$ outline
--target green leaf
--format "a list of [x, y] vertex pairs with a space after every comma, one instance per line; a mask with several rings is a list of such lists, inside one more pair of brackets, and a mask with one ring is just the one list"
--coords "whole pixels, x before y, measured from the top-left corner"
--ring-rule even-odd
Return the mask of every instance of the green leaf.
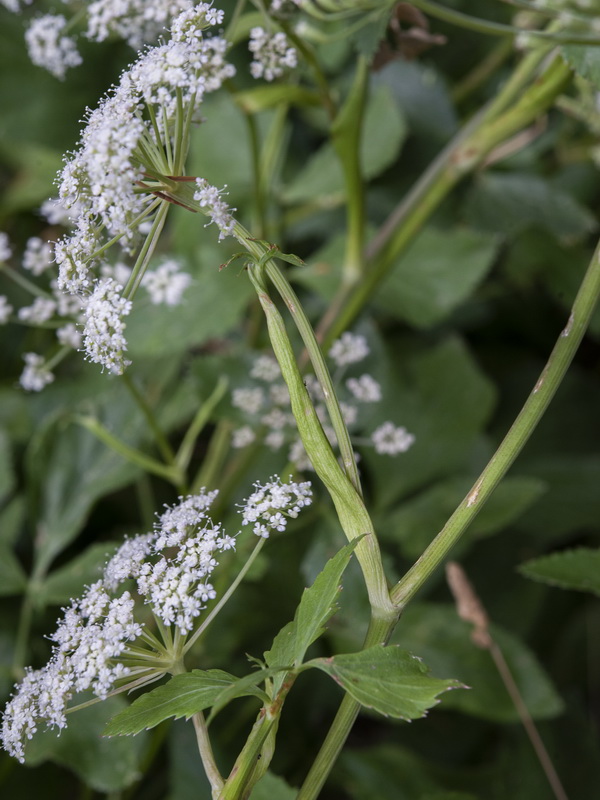
[[13, 552], [8, 548], [0, 546], [0, 596], [8, 596], [23, 593], [27, 586], [27, 577], [20, 564]]
[[[135, 734], [143, 730], [152, 728], [168, 718], [190, 717], [196, 713], [210, 707], [226, 688], [239, 681], [236, 677], [221, 670], [194, 670], [190, 672], [175, 676], [166, 683], [140, 696], [128, 707], [112, 718], [103, 732], [104, 736], [128, 735]], [[237, 696], [246, 696], [257, 695], [256, 685], [250, 685]]]
[[600, 595], [600, 549], [581, 548], [553, 553], [539, 558], [533, 559], [519, 566], [519, 570], [524, 576], [540, 582], [563, 588], [590, 592]]
[[401, 258], [382, 285], [376, 296], [377, 304], [389, 313], [417, 328], [428, 328], [439, 323], [468, 298], [489, 271], [497, 254], [500, 242], [498, 238], [467, 229], [439, 230], [430, 227], [425, 229]]
[[[444, 708], [454, 708], [477, 717], [498, 722], [519, 722], [519, 716], [489, 653], [475, 646], [471, 639], [471, 626], [459, 618], [453, 605], [414, 603], [403, 613], [401, 622], [394, 636], [402, 645], [419, 654], [435, 672], [454, 675], [471, 688], [469, 692], [452, 692], [444, 700]], [[563, 711], [563, 704], [550, 679], [533, 654], [520, 639], [496, 625], [490, 625], [491, 634], [501, 650], [532, 717], [542, 719], [555, 717]]]
[[36, 604], [43, 605], [51, 604], [60, 605], [67, 603], [73, 598], [81, 595], [83, 587], [99, 580], [103, 573], [106, 563], [119, 545], [115, 543], [106, 542], [92, 545], [86, 550], [67, 564], [49, 574], [36, 591], [34, 598]]
[[0, 513], [0, 546], [11, 547], [16, 541], [19, 535], [25, 516], [25, 501], [22, 495], [17, 495]]
[[253, 672], [235, 680], [231, 685], [227, 686], [215, 697], [212, 705], [212, 709], [207, 721], [210, 724], [214, 718], [230, 701], [239, 697], [250, 696], [255, 696], [264, 701], [269, 701], [268, 695], [258, 688], [258, 684], [281, 673], [285, 674], [287, 665], [282, 665], [278, 667], [270, 669], [258, 669]]
[[[359, 540], [359, 538], [345, 546], [334, 556], [330, 559], [314, 581], [311, 587], [304, 590], [300, 603], [296, 611], [293, 621], [285, 625], [277, 634], [270, 650], [264, 653], [265, 660], [268, 666], [273, 667], [289, 665], [297, 666], [301, 664], [307, 649], [324, 632], [326, 622], [337, 612], [336, 598], [341, 588], [340, 579]], [[281, 675], [274, 680], [274, 695], [279, 690], [285, 676]]]
[[451, 689], [468, 687], [453, 679], [445, 680], [430, 677], [428, 668], [420, 659], [411, 653], [396, 646], [377, 645], [361, 652], [340, 655], [325, 659], [317, 659], [307, 662], [306, 666], [314, 666], [332, 677], [348, 694], [365, 707], [373, 709], [379, 713], [408, 721], [425, 716], [428, 709], [439, 702], [438, 695]]
[[28, 454], [30, 475], [39, 482], [40, 508], [37, 526], [36, 555], [38, 562], [47, 565], [77, 536], [97, 499], [130, 481], [136, 473], [135, 469], [85, 430], [72, 424], [66, 427], [61, 419], [51, 426], [32, 445]]
[[296, 666], [301, 663], [308, 648], [324, 632], [326, 622], [337, 612], [336, 598], [341, 589], [340, 581], [343, 573], [348, 564], [354, 550], [360, 539], [357, 538], [341, 549], [334, 557], [329, 560], [310, 588], [305, 589], [295, 615], [295, 640], [293, 656], [293, 662]]
[[113, 697], [68, 716], [68, 726], [59, 733], [55, 729], [37, 733], [26, 746], [26, 764], [33, 766], [49, 761], [69, 768], [95, 791], [109, 793], [121, 791], [141, 777], [141, 761], [145, 748], [144, 735], [133, 739], [109, 740], [102, 735], [102, 730], [109, 716], [116, 713], [125, 703], [122, 697]]
[[253, 789], [249, 800], [295, 800], [298, 790], [289, 786], [284, 779], [268, 771], [260, 780]]
[[366, 367], [382, 385], [382, 402], [364, 408], [361, 414], [363, 428], [371, 433], [386, 419], [403, 426], [416, 437], [414, 445], [396, 459], [376, 453], [372, 448], [365, 447], [361, 451], [363, 462], [372, 477], [373, 496], [378, 509], [384, 509], [399, 498], [449, 474], [464, 473], [477, 437], [489, 418], [494, 402], [494, 388], [472, 357], [464, 344], [458, 339], [447, 338], [440, 344], [415, 352], [413, 341], [396, 340], [394, 348], [387, 351], [382, 349]]
[[496, 231], [512, 236], [531, 226], [540, 227], [557, 239], [567, 241], [576, 240], [587, 235], [598, 226], [594, 215], [570, 195], [549, 181], [533, 175], [516, 173], [507, 174], [488, 172], [480, 176], [474, 185], [466, 207], [466, 211], [471, 224], [483, 230]]
[[[184, 353], [192, 347], [197, 347], [208, 340], [222, 336], [229, 332], [239, 321], [251, 295], [252, 289], [248, 280], [235, 269], [219, 271], [219, 266], [223, 259], [223, 253], [218, 251], [215, 245], [199, 248], [195, 245], [195, 251], [198, 262], [192, 269], [193, 283], [186, 291], [180, 305], [175, 308], [164, 306], [153, 306], [151, 315], [143, 302], [137, 305], [128, 319], [127, 332], [130, 358], [153, 358], [170, 354]], [[196, 237], [205, 220], [203, 216], [190, 214], [196, 230]]]
[[9, 494], [10, 494], [14, 487], [15, 483], [15, 477], [12, 464], [11, 450], [9, 438], [4, 430], [0, 429], [0, 505]]
[[374, 20], [362, 26], [351, 34], [350, 39], [358, 54], [362, 55], [369, 59], [373, 57], [381, 41], [384, 37], [390, 15], [390, 7], [386, 7], [381, 12], [379, 16]]
[[576, 45], [565, 45], [561, 49], [564, 56], [569, 64], [577, 73], [591, 82], [598, 89], [600, 89], [600, 50], [597, 46], [591, 47]]
[[[407, 134], [407, 128], [403, 117], [387, 86], [378, 86], [370, 93], [364, 118], [360, 152], [362, 174], [365, 180], [370, 180], [379, 175], [396, 160]], [[284, 203], [293, 204], [308, 202], [319, 196], [343, 197], [344, 189], [344, 181], [342, 169], [332, 144], [328, 142], [313, 154], [300, 173], [286, 188], [283, 194]]]
[[300, 106], [319, 106], [321, 101], [318, 93], [299, 86], [284, 83], [257, 87], [238, 92], [234, 96], [235, 102], [249, 115], [275, 106], [283, 102], [289, 104]]

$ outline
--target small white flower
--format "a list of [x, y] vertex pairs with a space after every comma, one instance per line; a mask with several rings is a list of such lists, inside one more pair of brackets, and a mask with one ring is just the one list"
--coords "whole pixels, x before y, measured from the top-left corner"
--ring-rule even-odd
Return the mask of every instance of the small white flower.
[[210, 184], [204, 178], [197, 178], [196, 183], [198, 190], [194, 193], [193, 197], [199, 204], [202, 208], [206, 208], [212, 222], [216, 224], [220, 231], [219, 240], [233, 234], [235, 222], [230, 212], [236, 209], [230, 209], [228, 205], [220, 196], [225, 192], [226, 187], [220, 190]]
[[0, 294], [0, 324], [6, 324], [8, 321], [13, 310], [13, 307], [9, 304], [6, 296]]
[[274, 404], [280, 406], [290, 406], [290, 398], [288, 388], [283, 382], [279, 384], [274, 384], [269, 387], [269, 397]]
[[25, 33], [25, 39], [30, 59], [35, 65], [43, 67], [60, 79], [64, 78], [67, 69], [81, 64], [82, 60], [73, 39], [62, 35], [67, 22], [64, 16], [47, 14], [34, 19]]
[[50, 199], [43, 202], [38, 212], [52, 225], [61, 225], [66, 226], [71, 224], [73, 220], [71, 213], [62, 205], [58, 198]]
[[251, 415], [255, 415], [260, 411], [264, 404], [265, 398], [263, 390], [259, 387], [243, 388], [234, 389], [232, 396], [232, 405], [242, 410]]
[[26, 365], [19, 379], [22, 387], [27, 391], [41, 391], [43, 388], [54, 380], [54, 376], [44, 365], [44, 360], [43, 356], [33, 353], [26, 353], [23, 357]]
[[280, 378], [281, 374], [278, 362], [273, 356], [267, 355], [261, 355], [256, 358], [250, 371], [250, 376], [257, 379], [270, 383]]
[[361, 335], [356, 335], [346, 331], [339, 339], [334, 342], [329, 352], [329, 357], [340, 367], [361, 361], [369, 354], [370, 350], [366, 338]]
[[31, 237], [27, 241], [22, 263], [23, 268], [29, 271], [34, 275], [38, 276], [53, 266], [53, 248], [51, 244], [42, 240], [38, 237]]
[[240, 509], [243, 525], [254, 524], [254, 533], [267, 539], [271, 530], [283, 531], [287, 527], [287, 518], [296, 518], [302, 509], [312, 503], [312, 494], [310, 482], [282, 484], [279, 477], [273, 476], [270, 481], [263, 485], [258, 482], [254, 484], [255, 492], [248, 498]]
[[104, 278], [112, 278], [117, 283], [125, 287], [128, 282], [132, 272], [132, 268], [128, 265], [122, 262], [118, 262], [114, 264], [105, 263], [100, 266], [100, 275]]
[[11, 258], [12, 253], [12, 249], [10, 246], [8, 235], [4, 232], [0, 232], [0, 263], [7, 261]]
[[377, 428], [372, 434], [371, 439], [375, 448], [376, 452], [393, 456], [407, 451], [413, 444], [415, 440], [415, 436], [411, 434], [403, 427], [396, 427], [392, 422], [388, 421]]
[[364, 374], [359, 378], [349, 378], [346, 382], [347, 387], [353, 395], [358, 401], [368, 403], [379, 402], [382, 398], [381, 388], [378, 382], [368, 374]]
[[191, 276], [187, 273], [180, 271], [180, 265], [176, 260], [170, 259], [165, 261], [153, 271], [145, 274], [141, 284], [149, 293], [151, 302], [156, 305], [163, 304], [173, 307], [180, 304], [185, 291], [191, 283]]
[[77, 351], [81, 347], [82, 339], [82, 333], [76, 326], [74, 323], [69, 323], [57, 329], [56, 334], [58, 340], [61, 345], [69, 347]]
[[340, 404], [340, 410], [342, 414], [343, 419], [347, 426], [351, 426], [355, 424], [357, 420], [358, 416], [358, 411], [357, 407], [351, 404], [342, 401]]
[[86, 355], [89, 360], [101, 364], [114, 374], [122, 374], [125, 368], [130, 362], [126, 360], [124, 354], [127, 349], [127, 344], [124, 334], [125, 324], [122, 317], [130, 314], [132, 303], [121, 296], [122, 286], [110, 278], [98, 282], [91, 296], [87, 299], [84, 310], [85, 324], [83, 333]]
[[56, 302], [52, 299], [44, 297], [37, 297], [31, 306], [21, 308], [18, 312], [18, 317], [20, 321], [32, 324], [42, 324], [52, 317], [56, 310]]
[[272, 35], [260, 27], [255, 27], [250, 32], [249, 50], [253, 55], [253, 60], [250, 66], [251, 75], [256, 79], [261, 78], [271, 81], [283, 75], [286, 69], [297, 67], [297, 54], [295, 48], [290, 46], [286, 36], [283, 32], [278, 32]]
[[276, 451], [280, 449], [283, 445], [286, 439], [285, 434], [282, 430], [272, 430], [265, 436], [264, 442], [271, 450]]
[[256, 435], [250, 426], [243, 426], [234, 430], [232, 434], [231, 446], [236, 449], [241, 449], [247, 447], [255, 441]]

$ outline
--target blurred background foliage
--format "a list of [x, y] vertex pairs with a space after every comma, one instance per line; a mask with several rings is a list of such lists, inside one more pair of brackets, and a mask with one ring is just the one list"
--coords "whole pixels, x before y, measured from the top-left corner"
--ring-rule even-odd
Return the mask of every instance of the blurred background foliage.
[[[416, 446], [395, 461], [365, 449], [360, 463], [368, 501], [384, 547], [390, 576], [400, 576], [435, 535], [485, 464], [534, 384], [566, 316], [598, 234], [597, 110], [598, 72], [579, 76], [523, 144], [490, 160], [445, 200], [365, 308], [354, 328], [368, 337], [372, 354], [362, 366], [382, 383], [384, 400], [373, 411], [373, 424], [392, 418], [416, 435]], [[571, 799], [592, 797], [600, 784], [600, 606], [595, 595], [533, 581], [519, 565], [552, 552], [600, 546], [599, 314], [595, 320], [556, 399], [522, 455], [454, 554], [463, 563], [494, 624], [493, 630]], [[60, 365], [56, 382], [38, 395], [26, 395], [17, 384], [24, 352], [51, 348], [49, 332], [10, 324], [0, 329], [0, 693], [4, 701], [24, 664], [44, 664], [57, 609], [94, 579], [115, 543], [152, 525], [152, 514], [177, 496], [172, 486], [127, 461], [72, 421], [75, 414], [92, 415], [129, 445], [152, 452], [150, 433], [122, 383], [74, 357]], [[363, 713], [323, 795], [332, 800], [532, 800], [552, 796], [490, 654], [473, 646], [440, 572], [404, 614], [393, 640], [423, 658], [437, 676], [457, 678], [473, 688], [449, 693], [427, 719], [408, 726]], [[221, 374], [243, 386], [252, 353], [266, 347], [247, 281], [237, 265], [217, 270], [233, 251], [192, 215], [176, 208], [162, 248], [180, 258], [195, 280], [180, 310], [137, 308], [127, 326], [133, 363], [131, 375], [175, 444]], [[447, 39], [413, 59], [393, 58], [372, 73], [363, 147], [369, 225], [379, 225], [457, 129], [504, 81], [518, 55], [498, 40], [431, 20], [431, 29]], [[31, 64], [24, 49], [21, 18], [1, 10], [0, 21], [0, 225], [18, 251], [29, 236], [57, 237], [37, 213], [65, 153], [76, 144], [81, 116], [115, 80], [132, 53], [122, 42], [86, 46], [83, 65], [60, 82]], [[188, 800], [209, 797], [189, 723], [165, 724], [144, 736], [106, 740], [99, 735], [107, 719], [126, 702], [121, 696], [72, 716], [67, 732], [36, 735], [25, 768], [0, 755], [0, 791], [5, 797], [84, 798], [98, 797]], [[281, 232], [278, 244], [308, 261], [290, 272], [315, 321], [323, 314], [339, 281], [344, 243], [344, 185], [321, 110], [298, 103], [286, 118], [285, 147], [276, 166], [269, 209]], [[219, 667], [244, 674], [247, 654], [260, 655], [281, 625], [291, 618], [302, 589], [343, 541], [331, 509], [322, 497], [309, 518], [281, 541], [274, 539], [195, 657], [202, 668]], [[291, 800], [342, 696], [325, 677], [311, 672], [300, 679], [285, 708], [273, 768], [251, 797]], [[188, 172], [229, 188], [229, 201], [252, 224], [255, 181], [243, 110], [230, 93], [206, 101]], [[340, 612], [315, 650], [359, 648], [367, 617], [360, 572], [350, 568], [345, 577]], [[247, 492], [250, 483], [284, 467], [282, 456], [255, 448], [245, 461], [236, 453], [223, 464], [229, 507]], [[226, 709], [215, 724], [217, 760], [229, 764], [251, 724], [256, 708], [251, 698]], [[318, 51], [333, 87], [349, 85], [357, 42], [343, 39]], [[231, 417], [232, 407], [222, 402], [193, 455], [200, 466], [217, 420]], [[499, 65], [480, 86], [470, 87], [468, 77], [494, 50]], [[488, 18], [508, 19], [506, 5], [481, 1], [477, 9]], [[27, 299], [0, 274], [1, 290], [17, 308]], [[267, 108], [253, 114], [263, 137], [275, 110]], [[222, 582], [238, 567], [242, 554], [233, 556]], [[249, 89], [250, 81], [241, 74], [234, 90]], [[232, 513], [222, 508], [223, 521], [237, 526]]]

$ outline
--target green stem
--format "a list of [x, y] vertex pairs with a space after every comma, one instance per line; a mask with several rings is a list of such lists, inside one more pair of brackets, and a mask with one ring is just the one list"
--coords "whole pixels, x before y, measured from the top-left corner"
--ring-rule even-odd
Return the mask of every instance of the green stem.
[[548, 108], [570, 79], [571, 70], [560, 56], [556, 57], [541, 76], [525, 91], [519, 100], [514, 101], [524, 83], [533, 74], [545, 52], [542, 48], [524, 60], [498, 97], [478, 113], [433, 162], [407, 196], [385, 222], [365, 253], [371, 264], [362, 282], [352, 290], [342, 287], [334, 299], [324, 322], [319, 328], [319, 337], [327, 343], [338, 337], [342, 331], [348, 328], [393, 266], [399, 255], [404, 252], [436, 208], [462, 178], [475, 170], [495, 147], [533, 121], [539, 113]]
[[369, 75], [369, 65], [366, 57], [360, 56], [358, 62], [354, 82], [347, 99], [332, 125], [331, 132], [332, 143], [340, 161], [344, 175], [347, 215], [346, 251], [344, 261], [343, 278], [346, 283], [353, 284], [358, 282], [364, 270], [363, 252], [365, 227], [365, 213], [364, 184], [362, 175], [360, 153]]
[[203, 766], [211, 787], [212, 797], [216, 800], [221, 794], [222, 789], [224, 785], [224, 781], [217, 767], [208, 733], [206, 723], [202, 712], [198, 712], [193, 715], [192, 719], [196, 735], [197, 743]]
[[455, 25], [489, 35], [512, 36], [522, 35], [536, 39], [549, 40], [553, 42], [594, 45], [600, 44], [600, 38], [566, 30], [561, 32], [520, 29], [514, 26], [474, 17], [448, 8], [430, 0], [413, 0], [413, 4], [427, 13], [433, 16]]
[[600, 294], [600, 243], [595, 252], [574, 302], [568, 322], [558, 339], [545, 367], [521, 411], [494, 455], [471, 489], [443, 528], [420, 557], [393, 589], [391, 595], [393, 602], [401, 609], [417, 592], [459, 539], [508, 470], [530, 437], [558, 388], [583, 337]]
[[175, 465], [166, 465], [148, 456], [142, 452], [128, 445], [108, 431], [97, 419], [91, 417], [75, 416], [73, 421], [85, 428], [100, 440], [124, 458], [149, 472], [167, 480], [179, 488], [183, 483], [183, 476]]
[[121, 377], [124, 384], [143, 414], [154, 437], [157, 446], [165, 462], [172, 467], [175, 463], [175, 455], [152, 410], [145, 398], [127, 372], [126, 370]]
[[158, 242], [165, 223], [169, 204], [168, 202], [163, 202], [157, 212], [152, 224], [151, 229], [141, 249], [126, 287], [123, 293], [126, 298], [132, 300], [142, 279], [148, 263], [153, 254]]
[[[341, 703], [335, 718], [325, 739], [297, 796], [296, 800], [312, 800], [318, 796], [352, 728], [361, 707], [359, 703], [346, 694]], [[391, 613], [386, 617], [372, 617], [363, 645], [363, 650], [378, 644], [386, 644], [390, 637], [398, 621], [398, 613]]]
[[381, 558], [378, 541], [370, 518], [361, 497], [345, 473], [341, 469], [324, 432], [304, 383], [281, 315], [268, 294], [260, 268], [256, 265], [249, 265], [249, 274], [257, 293], [266, 318], [270, 339], [290, 395], [291, 406], [304, 447], [318, 476], [324, 483], [334, 503], [341, 526], [349, 541], [365, 534], [357, 546], [355, 551], [363, 572], [371, 606], [374, 614], [384, 616], [393, 610]]
[[183, 474], [187, 471], [193, 452], [194, 447], [200, 434], [209, 420], [214, 410], [224, 395], [228, 385], [228, 379], [222, 375], [218, 381], [216, 387], [208, 398], [201, 406], [198, 410], [184, 437], [177, 454], [174, 459], [174, 463]]
[[275, 261], [271, 260], [266, 264], [266, 272], [284, 301], [301, 336], [322, 389], [326, 405], [336, 436], [342, 458], [345, 473], [358, 493], [362, 495], [359, 475], [354, 452], [350, 437], [337, 397], [326, 361], [311, 324], [297, 296]]
[[266, 539], [260, 538], [249, 557], [231, 585], [208, 615], [201, 625], [188, 640], [183, 650], [184, 656], [208, 627], [236, 590], [248, 572], [264, 546]]
[[229, 420], [220, 420], [211, 438], [207, 453], [199, 470], [191, 485], [191, 492], [195, 494], [201, 487], [212, 488], [219, 488], [220, 493], [217, 499], [217, 505], [221, 505], [221, 500], [227, 493], [227, 475], [223, 478], [223, 468], [230, 449], [230, 444], [232, 424]]

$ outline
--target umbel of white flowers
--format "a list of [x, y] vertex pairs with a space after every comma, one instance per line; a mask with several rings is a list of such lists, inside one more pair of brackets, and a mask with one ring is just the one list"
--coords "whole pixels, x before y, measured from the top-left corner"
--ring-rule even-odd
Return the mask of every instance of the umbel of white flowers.
[[[183, 641], [193, 630], [196, 618], [217, 595], [209, 579], [217, 564], [217, 554], [235, 547], [235, 540], [210, 519], [207, 512], [219, 492], [202, 489], [198, 494], [185, 498], [162, 514], [152, 532], [127, 539], [107, 564], [101, 579], [87, 588], [82, 597], [71, 602], [50, 639], [54, 644], [52, 658], [42, 669], [28, 671], [6, 707], [2, 722], [2, 745], [11, 754], [23, 762], [25, 739], [31, 739], [41, 721], [60, 730], [67, 725], [66, 713], [68, 702], [77, 693], [88, 690], [103, 700], [116, 686], [159, 676], [169, 669], [164, 660], [167, 653], [155, 636], [145, 635], [145, 627], [135, 617], [136, 604], [144, 603], [149, 607], [159, 626], [170, 628]], [[272, 531], [284, 531], [290, 518], [296, 518], [302, 509], [311, 503], [312, 495], [310, 482], [283, 484], [277, 476], [265, 484], [254, 483], [255, 491], [240, 508], [243, 525], [253, 524], [256, 535], [267, 539]], [[141, 656], [147, 667], [129, 666], [127, 661], [136, 657], [139, 665]], [[126, 581], [131, 590], [122, 589]]]
[[[68, 158], [59, 177], [59, 199], [71, 217], [75, 229], [55, 245], [55, 258], [59, 268], [58, 286], [63, 292], [81, 297], [84, 307], [83, 344], [87, 358], [120, 375], [127, 365], [124, 317], [132, 310], [129, 298], [123, 298], [123, 286], [116, 280], [99, 276], [107, 247], [118, 240], [124, 249], [134, 253], [142, 231], [147, 235], [161, 203], [150, 187], [144, 191], [148, 177], [157, 174], [172, 175], [177, 154], [183, 158], [184, 134], [173, 140], [176, 117], [190, 119], [205, 94], [216, 90], [236, 71], [224, 58], [228, 44], [221, 36], [204, 37], [203, 29], [223, 22], [223, 12], [201, 2], [178, 15], [171, 25], [171, 38], [165, 43], [148, 49], [123, 73], [119, 82], [95, 110], [89, 113], [77, 150]], [[232, 220], [218, 190], [204, 182], [198, 186], [203, 206], [222, 232], [231, 232]]]

